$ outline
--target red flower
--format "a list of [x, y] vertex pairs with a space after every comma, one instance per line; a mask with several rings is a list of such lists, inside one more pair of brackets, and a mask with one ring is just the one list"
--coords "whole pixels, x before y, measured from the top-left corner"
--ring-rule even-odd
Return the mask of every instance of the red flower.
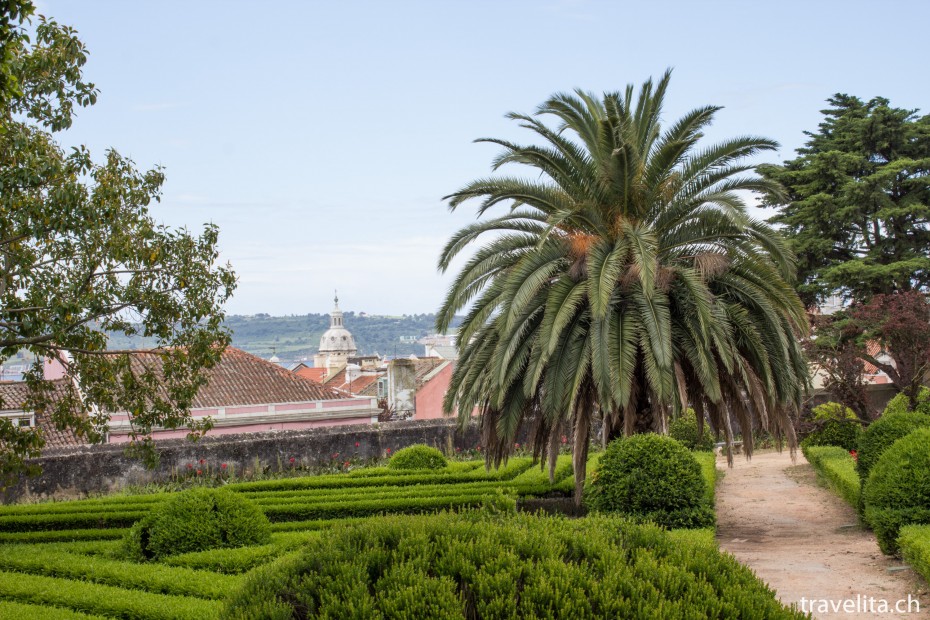
[[200, 465], [204, 465], [205, 463], [205, 459], [201, 458], [199, 461]]
[[200, 475], [202, 474], [202, 470], [198, 469], [196, 473], [198, 474], [196, 475]]
[[476, 445], [476, 450], [479, 451], [481, 451], [481, 447], [479, 444], [477, 447]]
[[856, 450], [850, 450], [850, 454], [854, 461], [857, 461], [858, 459], [858, 455]]
[[187, 466], [188, 469], [192, 469], [193, 467], [194, 466], [190, 463], [188, 463]]
[[227, 468], [227, 464], [226, 463], [222, 463], [220, 468], [225, 470]]
[[519, 443], [515, 443], [514, 446], [517, 450], [518, 449], [520, 448], [520, 444]]
[[290, 457], [289, 462], [292, 464], [294, 464], [296, 459], [294, 458], [296, 457]]
[[391, 453], [391, 449], [389, 448], [387, 448], [386, 451], [389, 455]]
[[562, 435], [561, 438], [561, 442], [562, 444], [566, 444], [567, 442], [567, 437], [564, 435]]
[[359, 442], [355, 442], [355, 446], [356, 448], [360, 447], [360, 443]]
[[334, 453], [331, 458], [333, 459], [331, 460], [335, 460], [339, 457], [339, 453]]
[[347, 468], [350, 466], [350, 462], [349, 461], [345, 461], [347, 462], [344, 462], [344, 467]]

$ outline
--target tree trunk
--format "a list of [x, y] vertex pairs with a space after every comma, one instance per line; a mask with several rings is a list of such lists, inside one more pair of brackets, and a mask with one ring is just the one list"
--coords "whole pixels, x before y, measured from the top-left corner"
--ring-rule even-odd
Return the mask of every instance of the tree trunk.
[[581, 397], [575, 407], [574, 426], [573, 464], [575, 484], [574, 502], [577, 507], [581, 507], [584, 482], [586, 477], [586, 465], [588, 454], [590, 426], [590, 412], [588, 399]]

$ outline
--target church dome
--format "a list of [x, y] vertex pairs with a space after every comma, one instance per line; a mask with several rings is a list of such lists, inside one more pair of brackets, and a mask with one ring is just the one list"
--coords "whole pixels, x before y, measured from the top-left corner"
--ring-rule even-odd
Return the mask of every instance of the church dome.
[[335, 305], [334, 309], [331, 314], [331, 323], [330, 327], [323, 335], [320, 342], [319, 351], [321, 354], [328, 353], [342, 353], [352, 356], [356, 355], [357, 349], [353, 336], [343, 325], [343, 314], [338, 305], [338, 296], [334, 299]]

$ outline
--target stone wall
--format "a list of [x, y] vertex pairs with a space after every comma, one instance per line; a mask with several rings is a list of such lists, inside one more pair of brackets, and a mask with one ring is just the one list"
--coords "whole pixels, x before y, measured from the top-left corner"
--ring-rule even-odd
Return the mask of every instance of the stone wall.
[[[425, 420], [332, 427], [293, 431], [283, 431], [206, 437], [196, 442], [179, 439], [158, 441], [160, 464], [155, 470], [146, 469], [140, 461], [125, 455], [123, 446], [112, 444], [49, 451], [34, 461], [43, 467], [43, 475], [24, 479], [2, 493], [2, 503], [52, 497], [65, 499], [118, 490], [126, 486], [169, 480], [175, 475], [188, 473], [189, 468], [218, 471], [224, 463], [236, 473], [248, 476], [262, 470], [277, 471], [295, 466], [312, 466], [330, 462], [357, 459], [366, 460], [382, 457], [412, 444], [424, 443], [445, 450], [472, 449], [480, 443], [478, 426], [472, 423], [463, 433], [453, 420]], [[517, 439], [524, 444], [525, 436]]]

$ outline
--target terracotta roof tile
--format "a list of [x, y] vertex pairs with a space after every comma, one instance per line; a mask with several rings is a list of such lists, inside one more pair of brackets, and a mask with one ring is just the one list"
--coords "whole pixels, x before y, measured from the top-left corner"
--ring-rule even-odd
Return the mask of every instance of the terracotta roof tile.
[[430, 358], [422, 358], [415, 360], [415, 375], [417, 387], [421, 387], [424, 383], [427, 375], [439, 366], [450, 361], [445, 359], [432, 357]]
[[324, 382], [327, 373], [325, 368], [321, 368], [305, 367], [305, 366], [293, 371], [296, 374], [306, 379], [312, 380], [320, 383]]
[[[80, 445], [84, 443], [78, 439], [71, 429], [58, 430], [52, 422], [50, 414], [44, 410], [35, 411], [35, 423], [37, 428], [41, 428], [46, 442], [45, 448], [55, 448]], [[26, 382], [0, 382], [0, 411], [6, 412], [15, 411], [28, 411], [25, 407], [28, 398], [29, 390]], [[53, 401], [62, 397], [69, 388], [70, 382], [66, 379], [58, 379], [50, 382], [54, 388], [50, 396]]]
[[[205, 408], [244, 405], [252, 405], [340, 399], [346, 396], [319, 383], [234, 347], [228, 347], [215, 367], [207, 371], [207, 383], [199, 390], [191, 405], [195, 408]], [[142, 353], [132, 359], [138, 363], [159, 361], [157, 353]]]
[[363, 374], [357, 377], [349, 384], [346, 379], [346, 371], [344, 369], [325, 382], [326, 387], [336, 388], [354, 394], [361, 394], [361, 392], [373, 384], [376, 384], [379, 377], [385, 375], [371, 374]]

